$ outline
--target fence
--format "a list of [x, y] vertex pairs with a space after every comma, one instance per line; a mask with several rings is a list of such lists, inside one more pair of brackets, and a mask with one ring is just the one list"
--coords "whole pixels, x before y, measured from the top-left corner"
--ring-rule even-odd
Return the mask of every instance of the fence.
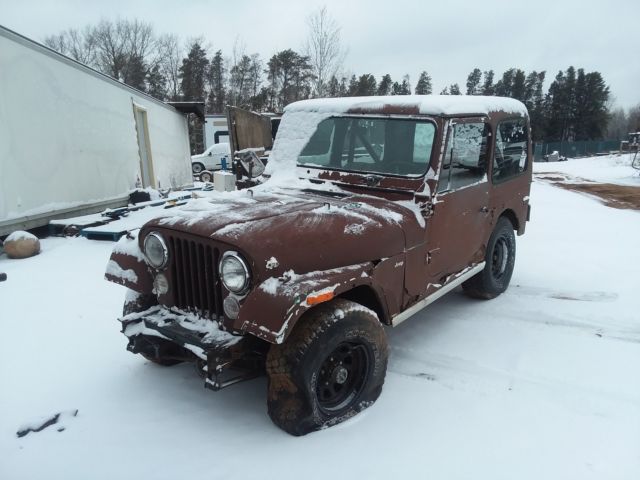
[[613, 151], [618, 151], [620, 148], [620, 140], [601, 140], [599, 141], [585, 141], [563, 142], [546, 142], [534, 144], [534, 161], [542, 161], [544, 155], [548, 155], [554, 151], [558, 151], [561, 156], [572, 158], [576, 157], [591, 156], [601, 153], [607, 153]]

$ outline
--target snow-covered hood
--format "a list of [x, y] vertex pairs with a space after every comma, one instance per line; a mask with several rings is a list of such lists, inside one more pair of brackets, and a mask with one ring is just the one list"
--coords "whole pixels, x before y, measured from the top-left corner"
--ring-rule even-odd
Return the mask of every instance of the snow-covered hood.
[[407, 202], [400, 203], [376, 197], [355, 195], [342, 198], [312, 192], [291, 190], [286, 193], [256, 193], [255, 198], [249, 194], [214, 203], [207, 199], [199, 199], [173, 214], [147, 223], [143, 230], [158, 229], [176, 230], [221, 242], [241, 252], [252, 262], [254, 269], [275, 271], [293, 269], [298, 273], [333, 268], [386, 258], [402, 252], [423, 236], [424, 223], [417, 213], [415, 205]]

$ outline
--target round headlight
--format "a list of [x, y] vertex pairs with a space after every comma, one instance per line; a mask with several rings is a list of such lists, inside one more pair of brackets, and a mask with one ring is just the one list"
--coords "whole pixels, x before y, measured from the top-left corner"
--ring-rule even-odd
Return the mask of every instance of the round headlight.
[[220, 262], [219, 268], [221, 280], [226, 288], [230, 291], [237, 294], [243, 293], [248, 288], [250, 279], [249, 270], [247, 264], [237, 252], [229, 251], [224, 253]]
[[149, 265], [157, 269], [162, 269], [167, 265], [168, 259], [168, 249], [160, 233], [152, 232], [144, 239], [144, 253]]

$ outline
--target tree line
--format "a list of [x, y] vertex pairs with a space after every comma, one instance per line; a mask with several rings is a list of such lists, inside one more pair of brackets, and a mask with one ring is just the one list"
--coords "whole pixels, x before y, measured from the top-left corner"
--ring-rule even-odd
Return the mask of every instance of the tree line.
[[[372, 74], [345, 74], [343, 66], [346, 51], [341, 42], [340, 27], [324, 7], [309, 15], [307, 22], [307, 39], [299, 50], [287, 49], [276, 52], [264, 61], [258, 53], [249, 53], [242, 41], [236, 40], [230, 55], [210, 48], [202, 38], [194, 38], [184, 44], [176, 35], [156, 33], [151, 24], [137, 20], [104, 20], [80, 30], [70, 29], [44, 39], [46, 45], [161, 100], [205, 100], [207, 113], [223, 113], [226, 105], [233, 105], [257, 111], [279, 112], [289, 103], [306, 98], [327, 97], [426, 94], [434, 93], [432, 77], [427, 70], [421, 72], [413, 88], [409, 74], [395, 80], [388, 73], [378, 79]], [[446, 95], [494, 95], [516, 98], [526, 105], [530, 113], [534, 140], [559, 141], [600, 139], [609, 134], [622, 135], [624, 120], [629, 131], [640, 125], [633, 125], [632, 112], [609, 111], [611, 93], [601, 73], [571, 66], [558, 72], [545, 92], [546, 71], [526, 71], [512, 67], [497, 77], [494, 71], [475, 68], [470, 72], [462, 88], [457, 82], [448, 86], [438, 93]], [[611, 119], [616, 121], [615, 133], [611, 127]]]

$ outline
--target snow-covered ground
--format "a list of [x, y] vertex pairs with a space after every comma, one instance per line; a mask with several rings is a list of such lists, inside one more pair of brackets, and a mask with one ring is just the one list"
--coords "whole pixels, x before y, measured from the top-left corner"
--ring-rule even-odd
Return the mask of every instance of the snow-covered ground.
[[[45, 238], [40, 256], [16, 262], [0, 256], [0, 268], [10, 278], [0, 285], [0, 479], [249, 478], [320, 479], [333, 478], [540, 479], [640, 479], [640, 228], [640, 212], [607, 208], [592, 198], [537, 182], [531, 191], [532, 215], [525, 237], [518, 237], [516, 268], [509, 291], [493, 301], [471, 300], [456, 290], [389, 333], [391, 356], [385, 387], [378, 403], [347, 423], [300, 438], [290, 437], [272, 425], [265, 411], [266, 379], [256, 379], [216, 393], [203, 389], [202, 381], [188, 364], [163, 369], [125, 351], [126, 341], [116, 321], [124, 295], [123, 288], [102, 280], [112, 244], [82, 239]], [[608, 181], [609, 167], [598, 167], [596, 159], [535, 166], [600, 181]], [[62, 411], [65, 431], [57, 432], [58, 425], [17, 439], [16, 430]], [[616, 169], [619, 181], [636, 182], [634, 170], [625, 175]]]
[[604, 156], [570, 159], [564, 162], [534, 163], [534, 173], [558, 172], [588, 180], [606, 183], [610, 183], [623, 185], [640, 186], [640, 172], [631, 166], [635, 154], [613, 154]]

